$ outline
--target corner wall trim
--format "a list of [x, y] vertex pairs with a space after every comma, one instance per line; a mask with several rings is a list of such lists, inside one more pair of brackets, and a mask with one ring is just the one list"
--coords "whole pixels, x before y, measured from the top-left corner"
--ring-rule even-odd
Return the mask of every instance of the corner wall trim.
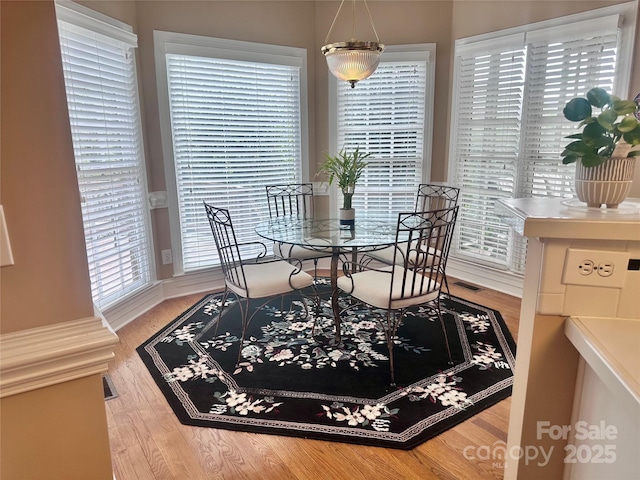
[[114, 357], [113, 347], [118, 341], [118, 337], [103, 324], [100, 318], [90, 317], [0, 335], [0, 398], [14, 395], [95, 374], [107, 372], [108, 362]]

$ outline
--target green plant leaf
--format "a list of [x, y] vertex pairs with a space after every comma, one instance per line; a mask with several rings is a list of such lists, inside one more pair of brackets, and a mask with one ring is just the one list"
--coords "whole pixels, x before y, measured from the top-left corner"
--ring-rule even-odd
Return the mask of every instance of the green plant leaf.
[[624, 133], [623, 135], [623, 139], [628, 143], [634, 146], [639, 145], [640, 145], [640, 126], [632, 131]]
[[582, 98], [574, 98], [567, 103], [563, 109], [563, 113], [566, 118], [571, 121], [581, 121], [591, 116], [592, 111], [590, 103], [586, 99]]
[[569, 156], [565, 156], [562, 160], [562, 163], [566, 165], [567, 164], [569, 164], [574, 163], [582, 157], [575, 155], [567, 155]]
[[598, 114], [597, 120], [598, 124], [604, 128], [608, 131], [613, 130], [614, 126], [614, 122], [616, 121], [618, 116], [615, 110], [610, 109], [603, 111], [599, 116]]
[[587, 99], [591, 105], [596, 106], [594, 107], [602, 108], [606, 105], [610, 104], [611, 100], [611, 96], [604, 89], [596, 87], [597, 88], [593, 88], [587, 92]]
[[633, 150], [632, 152], [631, 150], [627, 156], [629, 157], [633, 157], [640, 156], [640, 150]]
[[624, 133], [632, 131], [640, 125], [639, 121], [632, 115], [626, 115], [622, 120], [617, 127], [619, 131]]
[[562, 157], [573, 156], [579, 156], [579, 157], [583, 155], [583, 153], [576, 152], [564, 149], [560, 156]]
[[589, 146], [594, 147], [598, 140], [599, 140], [605, 136], [607, 132], [606, 129], [601, 126], [599, 122], [594, 122], [584, 127], [582, 135], [582, 139], [585, 144]]
[[608, 159], [605, 157], [603, 157], [596, 154], [590, 153], [583, 155], [581, 160], [583, 165], [586, 167], [593, 167], [598, 165], [606, 161]]
[[564, 137], [564, 138], [571, 139], [576, 139], [581, 140], [583, 137], [582, 133], [577, 133], [575, 134], [569, 135]]
[[597, 152], [604, 148], [614, 148], [614, 143], [612, 138], [608, 136], [603, 136], [593, 140], [593, 142], [588, 144], [593, 150]]
[[565, 148], [565, 151], [570, 151], [568, 152], [583, 154], [587, 153], [592, 152], [592, 149], [583, 141], [577, 141], [569, 143]]
[[612, 105], [617, 114], [622, 116], [630, 114], [635, 113], [638, 107], [636, 103], [632, 100], [619, 100]]

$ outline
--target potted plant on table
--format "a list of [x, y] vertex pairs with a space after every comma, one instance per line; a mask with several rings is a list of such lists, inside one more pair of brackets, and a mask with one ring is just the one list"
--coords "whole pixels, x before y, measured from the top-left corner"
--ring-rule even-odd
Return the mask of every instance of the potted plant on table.
[[340, 225], [353, 226], [355, 222], [355, 212], [352, 206], [352, 199], [355, 189], [356, 183], [363, 173], [368, 163], [363, 161], [372, 154], [368, 153], [365, 154], [360, 152], [359, 147], [356, 147], [352, 153], [348, 153], [343, 147], [337, 155], [332, 155], [324, 151], [326, 160], [320, 165], [317, 175], [323, 174], [328, 176], [328, 183], [331, 185], [335, 180], [343, 193], [343, 206], [340, 210]]
[[[587, 92], [586, 97], [577, 97], [569, 101], [563, 109], [564, 117], [571, 121], [578, 122], [583, 132], [567, 136], [572, 140], [561, 154], [563, 164], [576, 163], [576, 193], [579, 200], [586, 202], [588, 207], [600, 208], [603, 203], [609, 208], [616, 208], [628, 195], [633, 177], [635, 157], [640, 155], [640, 150], [632, 148], [640, 144], [640, 106], [633, 100], [623, 100], [608, 93], [603, 88], [593, 88]], [[594, 114], [593, 107], [601, 111]]]

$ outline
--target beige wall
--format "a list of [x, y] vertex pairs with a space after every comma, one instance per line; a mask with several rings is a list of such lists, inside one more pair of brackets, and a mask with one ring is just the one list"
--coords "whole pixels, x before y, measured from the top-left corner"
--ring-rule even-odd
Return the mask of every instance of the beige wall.
[[[0, 200], [4, 208], [15, 264], [0, 269], [0, 334], [4, 335], [19, 331], [92, 317], [93, 311], [77, 183], [53, 2], [49, 1], [4, 1], [0, 2], [1, 62], [1, 110], [0, 115], [1, 159]], [[0, 478], [9, 480], [86, 478], [109, 480], [112, 475], [101, 375], [91, 375], [84, 378], [5, 397], [0, 400]]]
[[4, 208], [15, 264], [0, 270], [0, 334], [91, 316], [93, 312], [77, 183], [53, 4], [49, 2], [2, 2], [1, 35], [1, 160], [0, 199]]
[[113, 480], [101, 375], [94, 375], [76, 380], [3, 398], [0, 407], [0, 478], [6, 480]]

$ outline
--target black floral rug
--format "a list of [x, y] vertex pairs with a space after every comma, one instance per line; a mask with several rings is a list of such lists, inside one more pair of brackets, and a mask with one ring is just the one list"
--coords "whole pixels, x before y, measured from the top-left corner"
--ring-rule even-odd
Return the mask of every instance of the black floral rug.
[[[251, 321], [239, 363], [240, 311], [235, 299], [227, 300], [217, 332], [215, 326], [221, 307], [222, 294], [208, 295], [139, 347], [137, 351], [181, 422], [190, 425], [319, 439], [404, 449], [409, 449], [435, 436], [510, 395], [515, 364], [515, 344], [499, 312], [458, 298], [444, 296], [442, 303], [454, 364], [449, 364], [441, 326], [435, 314], [424, 306], [410, 310], [399, 329], [394, 351], [397, 386], [391, 388], [387, 346], [375, 320], [376, 313], [362, 307], [352, 307], [342, 315], [342, 344], [334, 345], [335, 328], [328, 294], [324, 295], [320, 309], [311, 309], [307, 319], [299, 296], [273, 300], [262, 308]], [[250, 306], [250, 313], [262, 303], [255, 300]], [[315, 318], [315, 336], [310, 335]], [[341, 304], [346, 307], [347, 298], [341, 298]]]

